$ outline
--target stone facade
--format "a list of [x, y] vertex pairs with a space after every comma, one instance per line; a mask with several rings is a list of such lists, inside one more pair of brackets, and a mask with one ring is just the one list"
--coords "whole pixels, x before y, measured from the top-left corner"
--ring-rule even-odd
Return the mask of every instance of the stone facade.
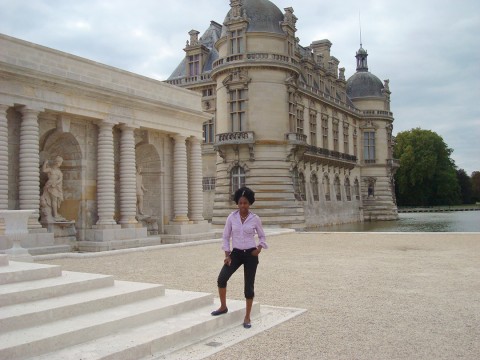
[[[157, 233], [174, 236], [187, 232], [209, 231], [203, 219], [202, 169], [200, 164], [202, 124], [210, 118], [201, 110], [201, 97], [196, 93], [88, 60], [0, 34], [0, 209], [33, 209], [36, 213], [30, 218], [29, 229], [32, 234], [54, 232], [47, 225], [39, 223], [40, 196], [47, 177], [41, 170], [42, 164], [60, 155], [64, 160], [60, 168], [63, 174], [63, 198], [59, 212], [65, 219], [73, 221], [76, 232], [75, 246], [86, 249], [104, 249], [100, 245], [95, 248], [92, 243], [109, 243], [110, 249], [114, 241], [134, 242], [147, 237], [147, 226], [153, 222]], [[144, 201], [144, 217], [137, 216], [136, 171], [137, 166], [142, 168], [143, 185], [147, 192]], [[0, 244], [0, 250], [9, 247], [4, 238]], [[157, 235], [157, 240], [145, 240], [155, 243], [161, 241]]]
[[184, 50], [187, 55], [168, 79], [168, 83], [196, 91], [202, 95], [203, 110], [212, 117], [204, 123], [204, 142], [202, 146], [204, 183], [204, 215], [217, 225], [221, 225], [228, 214], [235, 206], [231, 196], [236, 188], [244, 184], [256, 191], [255, 211], [262, 217], [264, 224], [303, 229], [323, 225], [362, 221], [366, 219], [397, 219], [397, 212], [393, 188], [393, 175], [399, 163], [392, 158], [392, 134], [393, 115], [390, 109], [390, 92], [387, 79], [384, 84], [368, 71], [366, 51], [361, 48], [357, 54], [357, 73], [347, 80], [338, 60], [330, 53], [331, 43], [327, 40], [314, 41], [307, 47], [300, 45], [296, 36], [297, 19], [292, 8], [281, 10], [268, 0], [229, 1], [231, 8], [222, 24], [212, 21], [206, 32], [199, 38], [199, 31], [189, 31], [190, 38]]

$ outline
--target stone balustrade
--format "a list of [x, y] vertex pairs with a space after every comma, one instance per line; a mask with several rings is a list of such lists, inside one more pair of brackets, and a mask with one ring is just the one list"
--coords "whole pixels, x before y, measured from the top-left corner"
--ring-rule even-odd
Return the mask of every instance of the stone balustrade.
[[244, 131], [242, 132], [236, 132], [217, 134], [214, 146], [216, 147], [224, 145], [248, 144], [252, 144], [255, 142], [254, 135], [254, 131]]

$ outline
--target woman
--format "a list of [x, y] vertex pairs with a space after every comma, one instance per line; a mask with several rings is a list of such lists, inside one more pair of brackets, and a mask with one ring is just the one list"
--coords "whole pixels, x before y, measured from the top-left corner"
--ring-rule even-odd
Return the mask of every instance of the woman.
[[[234, 195], [234, 199], [239, 209], [231, 213], [227, 218], [223, 234], [223, 243], [222, 248], [225, 252], [224, 264], [219, 274], [217, 282], [220, 300], [221, 303], [220, 308], [211, 313], [214, 317], [228, 312], [226, 301], [226, 292], [227, 282], [236, 270], [242, 265], [244, 266], [244, 293], [246, 300], [246, 312], [243, 324], [244, 328], [251, 328], [251, 322], [250, 316], [254, 295], [254, 283], [257, 266], [259, 262], [258, 257], [263, 248], [267, 250], [268, 246], [265, 241], [265, 235], [260, 218], [248, 209], [255, 202], [254, 191], [246, 187], [237, 190]], [[258, 247], [254, 238], [255, 232], [258, 234], [259, 242]]]

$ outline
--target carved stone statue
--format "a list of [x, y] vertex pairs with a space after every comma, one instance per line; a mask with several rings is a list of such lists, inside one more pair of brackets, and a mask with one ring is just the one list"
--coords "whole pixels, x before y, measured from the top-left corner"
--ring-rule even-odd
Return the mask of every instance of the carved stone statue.
[[139, 165], [137, 168], [136, 181], [136, 185], [137, 205], [137, 210], [138, 214], [143, 215], [144, 215], [143, 211], [144, 199], [144, 193], [148, 190], [144, 187], [143, 182], [142, 169]]
[[57, 156], [51, 166], [48, 160], [45, 161], [42, 167], [42, 171], [48, 175], [48, 179], [44, 186], [42, 195], [40, 199], [40, 203], [42, 218], [42, 222], [52, 223], [53, 222], [63, 222], [67, 220], [58, 213], [61, 203], [63, 200], [63, 175], [60, 169], [64, 159], [60, 156]]

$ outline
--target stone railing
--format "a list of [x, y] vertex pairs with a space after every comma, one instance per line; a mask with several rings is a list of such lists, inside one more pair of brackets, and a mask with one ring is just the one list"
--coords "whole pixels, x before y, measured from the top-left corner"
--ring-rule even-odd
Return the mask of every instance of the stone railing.
[[237, 132], [225, 133], [217, 134], [215, 138], [215, 142], [214, 146], [216, 147], [224, 145], [247, 144], [252, 144], [255, 142], [254, 135], [254, 131], [245, 131], [241, 132]]
[[213, 63], [212, 68], [213, 69], [223, 65], [240, 61], [247, 62], [262, 62], [281, 63], [285, 64], [298, 65], [298, 61], [292, 57], [274, 53], [248, 53], [244, 54], [236, 54], [232, 55], [222, 58], [218, 59]]
[[285, 136], [285, 140], [289, 142], [290, 143], [306, 145], [307, 137], [307, 135], [299, 133], [286, 133]]
[[305, 152], [311, 155], [316, 155], [322, 157], [338, 160], [354, 163], [358, 162], [357, 161], [357, 157], [356, 156], [336, 151], [323, 148], [321, 148], [313, 146], [309, 146]]
[[393, 113], [389, 111], [379, 110], [364, 110], [362, 111], [363, 115], [366, 115], [370, 117], [386, 117], [393, 118]]
[[201, 74], [203, 75], [198, 75], [194, 76], [177, 78], [178, 79], [166, 80], [165, 82], [172, 85], [181, 86], [192, 84], [196, 84], [199, 83], [212, 81], [210, 74]]
[[400, 166], [400, 160], [398, 159], [388, 159], [386, 160], [387, 162], [387, 166], [391, 167], [392, 168], [399, 168]]

